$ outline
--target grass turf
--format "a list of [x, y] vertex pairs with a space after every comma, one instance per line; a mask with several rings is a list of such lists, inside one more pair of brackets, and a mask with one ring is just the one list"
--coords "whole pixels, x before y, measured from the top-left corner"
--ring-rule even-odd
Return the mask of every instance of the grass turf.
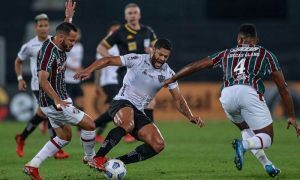
[[[153, 158], [139, 163], [127, 165], [127, 174], [125, 179], [221, 179], [265, 179], [269, 178], [260, 164], [252, 155], [249, 151], [246, 153], [244, 167], [242, 171], [237, 171], [233, 163], [233, 159], [234, 153], [231, 144], [233, 139], [240, 136], [239, 130], [230, 123], [226, 121], [207, 121], [205, 127], [201, 129], [188, 122], [182, 121], [176, 122], [159, 122], [157, 123], [166, 142], [165, 150], [160, 154]], [[0, 124], [0, 179], [28, 179], [22, 172], [23, 165], [27, 162], [38, 152], [48, 139], [48, 135], [43, 135], [37, 130], [27, 139], [25, 147], [25, 155], [22, 159], [16, 155], [15, 150], [16, 145], [14, 139], [15, 134], [24, 128], [26, 124], [6, 121]], [[281, 169], [280, 179], [300, 179], [300, 163], [299, 158], [300, 142], [296, 138], [294, 129], [286, 130], [286, 123], [282, 121], [277, 121], [274, 123], [275, 135], [275, 140], [273, 146], [266, 150], [267, 155], [272, 162]], [[93, 179], [104, 179], [104, 175], [89, 168], [81, 162], [83, 151], [80, 144], [79, 136], [74, 128], [72, 141], [64, 150], [70, 154], [70, 158], [63, 160], [57, 160], [50, 158], [43, 163], [40, 168], [40, 174], [46, 179], [70, 179], [74, 180]], [[109, 157], [114, 157], [121, 155], [130, 151], [140, 144], [139, 141], [128, 145], [122, 141], [110, 152]], [[101, 146], [97, 143], [96, 150]]]

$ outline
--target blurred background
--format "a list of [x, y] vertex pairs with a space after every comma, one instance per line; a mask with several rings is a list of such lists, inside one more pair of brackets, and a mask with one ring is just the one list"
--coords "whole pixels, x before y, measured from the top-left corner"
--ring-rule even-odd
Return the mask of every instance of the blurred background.
[[[140, 6], [142, 16], [141, 23], [151, 26], [154, 30], [158, 37], [164, 37], [173, 41], [174, 49], [168, 64], [176, 71], [188, 63], [206, 56], [223, 49], [232, 47], [236, 45], [236, 37], [240, 23], [254, 23], [257, 28], [261, 46], [265, 47], [277, 55], [293, 95], [298, 116], [299, 116], [300, 92], [300, 65], [299, 61], [300, 57], [300, 1], [296, 0], [174, 0], [129, 1], [124, 0], [77, 0], [76, 14], [72, 21], [82, 29], [82, 43], [84, 47], [84, 53], [83, 66], [87, 66], [95, 60], [96, 49], [97, 45], [105, 35], [109, 24], [115, 21], [124, 23], [124, 6], [132, 1]], [[64, 20], [64, 0], [23, 0], [12, 3], [5, 1], [0, 8], [0, 119], [18, 119], [15, 115], [23, 114], [27, 111], [32, 111], [35, 107], [25, 108], [20, 108], [26, 106], [26, 100], [16, 100], [15, 106], [10, 104], [19, 93], [17, 89], [17, 80], [14, 70], [14, 62], [21, 45], [35, 36], [34, 25], [34, 17], [40, 13], [47, 13], [50, 19], [51, 34], [54, 34], [54, 30], [57, 24]], [[208, 119], [226, 119], [218, 101], [220, 87], [222, 79], [221, 69], [203, 71], [181, 81], [183, 91], [194, 111]], [[85, 104], [87, 112], [95, 116], [102, 112], [101, 103], [105, 97], [95, 95], [92, 79], [82, 84], [85, 94]], [[166, 91], [162, 91], [158, 96], [157, 110], [155, 115], [156, 119], [183, 119], [180, 115], [175, 112], [169, 95], [165, 96]], [[280, 102], [276, 89], [272, 84], [267, 83], [267, 90], [265, 96], [274, 116], [280, 118], [284, 117], [284, 113], [281, 109]], [[29, 85], [31, 79], [29, 63], [24, 67], [23, 75]], [[12, 113], [13, 109], [21, 109], [23, 110]], [[25, 122], [30, 115], [22, 118]]]

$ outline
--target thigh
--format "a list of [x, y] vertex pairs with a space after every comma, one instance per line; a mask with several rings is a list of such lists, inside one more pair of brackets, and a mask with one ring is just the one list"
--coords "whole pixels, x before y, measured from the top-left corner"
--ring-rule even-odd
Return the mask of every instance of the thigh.
[[164, 141], [163, 137], [162, 137], [161, 133], [158, 128], [154, 123], [151, 123], [144, 126], [139, 130], [137, 135], [138, 139], [146, 143], [151, 145], [159, 141]]
[[241, 114], [240, 106], [239, 105], [236, 100], [235, 87], [228, 87], [223, 89], [221, 95], [220, 99], [219, 99], [226, 115], [228, 119], [232, 121], [234, 123], [239, 124], [243, 122], [244, 120]]
[[242, 106], [241, 113], [243, 117], [247, 123], [249, 125], [250, 129], [255, 130], [261, 129], [268, 126], [268, 125], [272, 124], [272, 118], [269, 110], [264, 100], [261, 99], [255, 90], [249, 90], [251, 91], [246, 94], [248, 95], [244, 97], [242, 101]]

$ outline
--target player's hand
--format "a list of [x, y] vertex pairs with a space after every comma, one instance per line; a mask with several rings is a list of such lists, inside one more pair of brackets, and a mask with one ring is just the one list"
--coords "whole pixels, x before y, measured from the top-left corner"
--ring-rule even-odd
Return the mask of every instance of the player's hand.
[[292, 117], [294, 118], [288, 118], [288, 123], [287, 128], [288, 130], [291, 125], [295, 128], [297, 137], [299, 137], [300, 135], [300, 129], [297, 123], [297, 122], [296, 118]]
[[21, 91], [25, 91], [27, 87], [25, 80], [22, 79], [18, 81], [18, 90]]
[[67, 0], [65, 4], [65, 14], [66, 18], [73, 18], [75, 12], [76, 2], [73, 3], [72, 0]]
[[68, 104], [72, 104], [71, 103], [64, 101], [60, 99], [54, 101], [57, 109], [63, 109], [67, 107], [68, 106], [70, 105]]
[[199, 117], [195, 117], [193, 116], [189, 118], [190, 122], [191, 122], [195, 124], [200, 127], [203, 127], [204, 125], [204, 121]]
[[175, 82], [176, 81], [172, 78], [171, 78], [169, 79], [168, 79], [164, 81], [164, 85], [163, 85], [165, 88], [169, 86], [168, 85]]
[[90, 72], [84, 70], [82, 71], [81, 71], [75, 74], [73, 78], [76, 79], [86, 80], [86, 79], [90, 78], [91, 74]]

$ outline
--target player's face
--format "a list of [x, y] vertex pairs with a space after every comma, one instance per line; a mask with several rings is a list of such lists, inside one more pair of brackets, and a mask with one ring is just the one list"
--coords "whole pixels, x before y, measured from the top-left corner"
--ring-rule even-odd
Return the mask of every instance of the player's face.
[[135, 24], [139, 23], [139, 21], [141, 17], [140, 13], [140, 9], [137, 7], [130, 7], [126, 9], [125, 12], [125, 17], [126, 21], [130, 24]]
[[49, 27], [49, 21], [47, 20], [39, 20], [36, 24], [35, 29], [38, 37], [42, 38], [44, 39], [48, 37], [50, 25]]
[[163, 48], [159, 48], [161, 49], [154, 49], [154, 52], [152, 58], [152, 64], [154, 68], [159, 69], [161, 68], [163, 64], [167, 61], [171, 52], [169, 52], [171, 51]]
[[63, 40], [61, 44], [61, 45], [66, 52], [69, 52], [73, 47], [76, 42], [77, 37], [77, 33], [78, 32], [72, 31], [68, 34], [70, 35], [65, 35]]

